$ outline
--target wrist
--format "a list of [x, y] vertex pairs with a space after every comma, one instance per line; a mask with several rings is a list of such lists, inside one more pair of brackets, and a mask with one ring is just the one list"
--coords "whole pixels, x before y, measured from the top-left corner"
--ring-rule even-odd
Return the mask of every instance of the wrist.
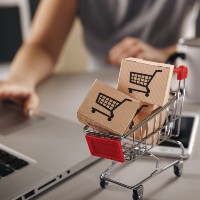
[[8, 81], [9, 82], [15, 85], [20, 85], [27, 88], [31, 91], [34, 91], [36, 87], [34, 83], [30, 78], [26, 77], [22, 76], [24, 77], [19, 76], [21, 75], [15, 74], [10, 73], [7, 79]]
[[167, 47], [159, 49], [166, 55], [167, 59], [171, 54], [175, 53], [177, 49], [176, 50], [176, 45], [174, 45]]

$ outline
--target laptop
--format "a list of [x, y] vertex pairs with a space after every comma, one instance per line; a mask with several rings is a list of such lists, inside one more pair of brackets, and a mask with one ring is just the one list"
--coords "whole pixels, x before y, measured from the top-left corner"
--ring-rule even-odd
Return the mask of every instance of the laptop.
[[83, 127], [79, 124], [45, 113], [38, 114], [29, 119], [26, 119], [21, 110], [15, 106], [1, 102], [0, 105], [0, 200], [19, 200], [30, 199], [66, 178], [77, 172], [98, 159], [90, 155], [83, 133]]

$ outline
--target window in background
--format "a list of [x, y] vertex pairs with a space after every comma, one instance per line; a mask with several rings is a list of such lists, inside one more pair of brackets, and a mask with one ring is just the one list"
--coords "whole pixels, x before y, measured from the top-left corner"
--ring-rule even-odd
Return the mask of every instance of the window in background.
[[199, 37], [200, 37], [200, 11], [199, 13], [196, 24], [196, 36]]
[[6, 63], [10, 61], [11, 61], [20, 45], [21, 45], [23, 39], [22, 38], [22, 33], [20, 20], [19, 7], [15, 6], [11, 7], [0, 7], [0, 62]]
[[20, 47], [23, 41], [26, 37], [27, 36], [30, 25], [30, 17], [32, 18], [39, 2], [39, 0], [1, 0], [0, 3], [0, 60], [1, 66], [7, 63], [9, 64], [12, 60], [19, 47]]

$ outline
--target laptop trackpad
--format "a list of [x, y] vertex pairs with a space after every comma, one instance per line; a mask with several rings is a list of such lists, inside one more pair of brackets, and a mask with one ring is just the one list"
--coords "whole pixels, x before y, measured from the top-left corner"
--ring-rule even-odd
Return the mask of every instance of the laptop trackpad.
[[21, 109], [16, 106], [11, 105], [2, 103], [0, 105], [0, 135], [5, 135], [13, 133], [20, 129], [21, 129], [34, 124], [44, 119], [44, 117], [38, 116], [36, 116], [36, 115], [30, 118], [28, 118], [23, 114], [22, 109]]

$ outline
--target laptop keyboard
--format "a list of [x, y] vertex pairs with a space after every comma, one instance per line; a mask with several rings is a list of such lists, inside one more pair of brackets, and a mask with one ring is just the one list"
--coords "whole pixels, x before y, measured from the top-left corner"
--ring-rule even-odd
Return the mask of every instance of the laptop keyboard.
[[5, 151], [0, 149], [0, 178], [3, 177], [4, 177], [12, 173], [16, 170], [18, 170], [28, 165], [29, 163], [26, 161], [16, 157], [16, 156], [13, 155]]

